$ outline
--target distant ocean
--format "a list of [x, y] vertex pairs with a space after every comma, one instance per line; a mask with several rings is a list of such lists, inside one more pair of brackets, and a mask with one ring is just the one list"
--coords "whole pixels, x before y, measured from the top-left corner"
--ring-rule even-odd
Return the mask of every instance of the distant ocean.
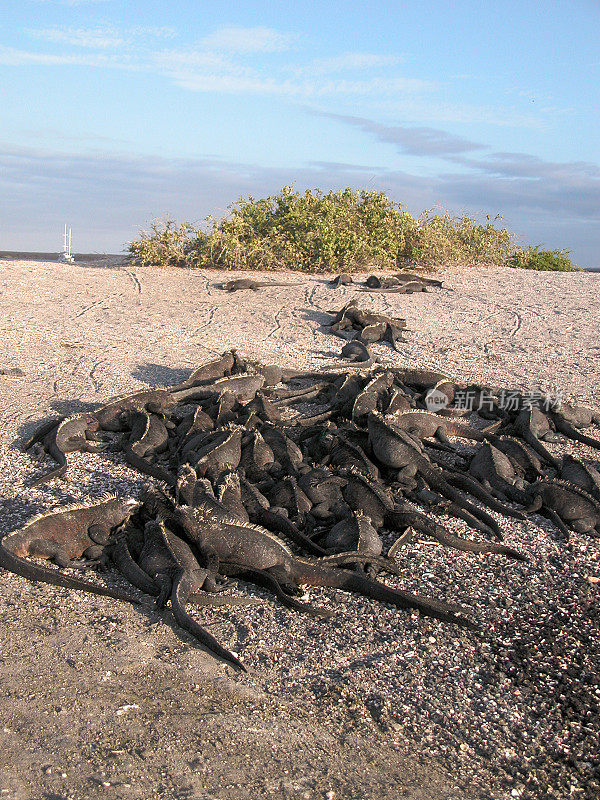
[[[62, 253], [52, 252], [12, 251], [0, 251], [0, 258], [20, 260], [58, 261]], [[119, 258], [124, 256], [124, 253], [119, 254], [97, 253], [73, 253], [74, 259], [89, 262], [103, 260], [109, 258]]]
[[[31, 260], [38, 260], [57, 261], [62, 254], [60, 253], [34, 252], [12, 251], [0, 251], [0, 258]], [[115, 254], [110, 254], [90, 253], [86, 254], [80, 253], [73, 253], [75, 260], [79, 260], [89, 262], [111, 258], [123, 258], [127, 253]], [[587, 267], [586, 270], [591, 272], [600, 273], [600, 266], [594, 267]]]

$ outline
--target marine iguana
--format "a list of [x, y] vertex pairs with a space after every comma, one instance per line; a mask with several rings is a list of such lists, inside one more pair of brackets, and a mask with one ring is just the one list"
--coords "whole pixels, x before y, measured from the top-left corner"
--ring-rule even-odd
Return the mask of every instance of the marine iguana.
[[156, 455], [163, 452], [167, 449], [168, 439], [168, 431], [164, 420], [158, 415], [145, 411], [140, 412], [133, 412], [133, 416], [131, 432], [128, 447], [137, 455], [142, 458]]
[[289, 437], [278, 427], [270, 423], [266, 423], [260, 427], [260, 432], [264, 440], [272, 450], [275, 458], [275, 463], [280, 465], [285, 470], [286, 474], [296, 474], [303, 461], [303, 453], [293, 440]]
[[556, 478], [543, 478], [528, 486], [526, 493], [532, 499], [532, 503], [528, 510], [535, 511], [548, 515], [564, 534], [568, 534], [568, 527], [579, 533], [585, 533], [595, 538], [600, 537], [600, 501], [580, 487], [567, 481]]
[[598, 500], [600, 500], [600, 473], [593, 467], [568, 454], [563, 456], [560, 473], [561, 478], [582, 488]]
[[393, 372], [386, 370], [373, 376], [356, 396], [352, 407], [351, 418], [354, 421], [359, 421], [370, 412], [376, 410], [382, 397], [392, 386], [394, 379]]
[[354, 511], [351, 516], [340, 521], [333, 526], [322, 539], [322, 544], [331, 552], [343, 552], [355, 549], [363, 555], [379, 557], [383, 550], [383, 543], [377, 531], [373, 526], [369, 517], [358, 511]]
[[418, 409], [394, 414], [393, 419], [394, 427], [402, 429], [421, 438], [436, 438], [445, 443], [449, 443], [449, 436], [468, 439], [480, 442], [485, 441], [487, 437], [486, 431], [482, 431], [469, 425], [444, 418], [430, 412]]
[[224, 472], [234, 470], [238, 467], [241, 459], [242, 427], [233, 424], [227, 428], [210, 435], [215, 438], [198, 451], [194, 451], [195, 457], [190, 453], [190, 460], [200, 477], [206, 476], [212, 480], [216, 480]]
[[65, 474], [67, 467], [66, 454], [78, 451], [93, 452], [105, 449], [106, 445], [99, 442], [94, 442], [90, 440], [91, 435], [98, 430], [99, 424], [95, 412], [90, 412], [65, 418], [47, 432], [42, 441], [42, 448], [60, 465], [30, 482], [30, 486], [37, 486], [51, 479], [61, 477]]
[[[394, 498], [390, 489], [385, 489], [354, 468], [340, 471], [347, 483], [344, 493], [345, 500], [352, 509], [369, 517], [374, 527], [378, 530], [383, 527], [393, 530], [402, 530], [411, 527], [443, 544], [463, 551], [485, 553], [497, 553], [516, 558], [523, 558], [511, 548], [494, 543], [473, 542], [453, 535], [442, 526], [427, 517], [405, 501]], [[461, 508], [453, 509], [453, 514], [466, 520], [473, 528], [489, 534], [489, 529], [477, 519], [471, 518]]]
[[260, 390], [255, 397], [255, 398], [245, 405], [244, 410], [248, 417], [245, 424], [247, 426], [251, 416], [253, 416], [262, 422], [266, 421], [276, 423], [282, 420], [282, 416], [275, 403], [268, 399]]
[[335, 288], [339, 288], [341, 286], [347, 286], [353, 283], [353, 280], [351, 275], [347, 273], [341, 273], [327, 283]]
[[131, 434], [128, 442], [123, 443], [123, 451], [127, 462], [139, 471], [174, 486], [174, 478], [171, 472], [160, 465], [149, 460], [156, 455], [165, 451], [168, 445], [168, 431], [165, 423], [161, 416], [144, 411], [131, 413], [133, 418]]
[[[596, 449], [600, 449], [600, 440], [594, 438], [581, 433], [577, 428], [585, 425], [577, 426], [571, 423], [565, 414], [561, 413], [551, 413], [553, 423], [556, 429], [565, 436], [570, 439], [579, 442]], [[598, 414], [593, 414], [592, 418], [594, 421], [598, 418]]]
[[269, 530], [282, 534], [288, 539], [300, 547], [306, 552], [313, 555], [327, 555], [327, 551], [318, 545], [285, 516], [270, 507], [268, 499], [262, 494], [258, 488], [242, 477], [240, 482], [243, 502], [251, 522]]
[[219, 395], [216, 400], [212, 414], [214, 415], [215, 425], [217, 428], [225, 426], [227, 423], [235, 421], [238, 418], [235, 412], [239, 407], [239, 403], [234, 393], [225, 388]]
[[171, 392], [180, 391], [218, 379], [222, 378], [231, 373], [235, 363], [235, 356], [233, 351], [226, 351], [220, 358], [206, 363], [194, 369], [187, 379], [176, 385], [167, 388]]
[[247, 278], [238, 278], [218, 285], [218, 288], [231, 292], [247, 289], [256, 291], [260, 288], [267, 288], [273, 286], [289, 286], [298, 285], [297, 283], [279, 282], [262, 282], [255, 279]]
[[376, 481], [379, 477], [379, 471], [376, 465], [367, 456], [362, 447], [352, 442], [340, 432], [331, 436], [331, 444], [329, 448], [329, 463], [333, 466], [340, 468], [354, 467]]
[[356, 298], [352, 298], [339, 312], [332, 312], [334, 317], [329, 324], [332, 332], [338, 335], [347, 329], [359, 331], [362, 341], [378, 341], [390, 336], [393, 344], [394, 337], [401, 339], [401, 331], [406, 327], [406, 320], [392, 318], [386, 315], [364, 311], [358, 307]]
[[131, 412], [140, 412], [145, 410], [162, 416], [171, 409], [175, 403], [167, 389], [151, 389], [140, 391], [114, 399], [94, 411], [93, 415], [103, 430], [112, 431], [121, 431], [128, 428]]
[[191, 438], [200, 433], [205, 433], [214, 430], [215, 425], [212, 419], [203, 409], [199, 404], [193, 412], [185, 415], [181, 420], [177, 428], [177, 436], [179, 440], [178, 450], [183, 448]]
[[483, 487], [500, 493], [502, 497], [507, 497], [509, 492], [512, 499], [523, 504], [527, 504], [527, 496], [525, 492], [526, 485], [524, 480], [518, 476], [510, 458], [503, 452], [489, 443], [484, 443], [476, 452], [469, 465], [469, 471], [472, 476], [482, 482]]
[[506, 435], [499, 436], [493, 435], [489, 435], [489, 440], [494, 446], [509, 458], [520, 479], [524, 479], [530, 482], [537, 480], [542, 474], [542, 461], [533, 449], [529, 447], [526, 443], [514, 437]]
[[577, 428], [586, 428], [593, 424], [600, 425], [600, 412], [596, 411], [585, 406], [577, 405], [562, 401], [549, 407], [552, 413], [553, 419], [559, 417], [567, 423]]
[[401, 281], [398, 277], [392, 276], [382, 278], [373, 275], [368, 277], [364, 286], [359, 290], [362, 291], [380, 293], [405, 293], [409, 294], [415, 292], [430, 292], [429, 286], [418, 279]]
[[406, 430], [396, 427], [392, 418], [385, 417], [374, 410], [368, 416], [369, 444], [376, 458], [383, 464], [400, 470], [400, 474], [413, 476], [418, 473], [426, 480], [428, 484], [452, 500], [472, 517], [481, 521], [498, 539], [502, 540], [502, 532], [497, 522], [488, 514], [468, 501], [445, 479], [442, 470], [434, 466], [418, 449], [419, 440], [413, 439]]
[[[217, 570], [230, 575], [248, 569], [266, 571], [278, 581], [284, 590], [296, 591], [300, 584], [329, 586], [350, 591], [404, 608], [416, 608], [426, 615], [467, 627], [476, 628], [471, 620], [464, 616], [464, 609], [459, 606], [421, 597], [399, 590], [392, 589], [386, 585], [351, 571], [325, 566], [316, 559], [311, 560], [295, 556], [283, 542], [265, 529], [216, 514], [203, 503], [195, 507], [179, 506], [173, 511], [173, 517], [183, 529], [190, 542], [194, 544], [208, 561], [210, 569]], [[351, 557], [357, 560], [357, 554], [351, 553]]]
[[250, 522], [249, 515], [243, 503], [240, 478], [238, 474], [232, 471], [225, 474], [220, 477], [217, 484], [217, 495], [216, 499], [228, 510], [231, 515], [245, 522]]
[[242, 671], [247, 671], [240, 660], [224, 647], [192, 618], [186, 610], [186, 606], [192, 594], [198, 593], [210, 580], [209, 571], [200, 567], [188, 544], [168, 530], [162, 521], [148, 521], [144, 530], [145, 539], [138, 565], [161, 589], [156, 602], [161, 609], [169, 598], [174, 617], [179, 626], [188, 632], [210, 651]]
[[560, 461], [549, 452], [542, 444], [540, 438], [552, 437], [552, 431], [549, 420], [543, 412], [535, 407], [521, 410], [517, 415], [512, 425], [508, 429], [509, 434], [513, 432], [519, 436], [545, 461], [557, 469], [560, 469]]
[[296, 479], [289, 475], [277, 482], [267, 494], [272, 506], [286, 509], [291, 520], [297, 524], [303, 524], [305, 515], [309, 512], [312, 506], [311, 502], [304, 492], [299, 487]]
[[216, 398], [225, 390], [231, 392], [241, 404], [250, 402], [265, 382], [264, 376], [243, 374], [224, 377], [207, 384], [195, 386], [181, 390], [172, 390], [170, 396], [177, 402], [193, 400], [201, 400], [211, 398]]
[[444, 288], [441, 280], [432, 278], [419, 274], [402, 271], [394, 274], [397, 279], [402, 280], [416, 281], [440, 288]]
[[241, 457], [239, 465], [249, 479], [253, 481], [258, 480], [262, 480], [265, 476], [268, 469], [275, 461], [275, 457], [272, 449], [265, 440], [259, 430], [254, 430], [247, 437], [243, 437], [242, 442]]
[[329, 519], [339, 509], [341, 504], [346, 508], [342, 494], [342, 487], [346, 485], [346, 480], [322, 467], [312, 469], [300, 476], [297, 481], [298, 487], [312, 504], [310, 510], [311, 516], [317, 519]]
[[47, 434], [56, 429], [58, 425], [66, 419], [65, 415], [58, 417], [53, 417], [43, 421], [36, 427], [28, 438], [22, 442], [21, 446], [24, 452], [31, 449], [33, 445], [42, 441]]
[[28, 561], [26, 556], [51, 559], [60, 566], [67, 566], [72, 558], [78, 558], [93, 549], [107, 544], [111, 531], [126, 521], [141, 504], [134, 499], [111, 496], [96, 502], [71, 505], [33, 517], [25, 526], [4, 536], [0, 544], [0, 566], [29, 580], [38, 581], [110, 597], [127, 602], [140, 603], [138, 599], [123, 592], [98, 585]]

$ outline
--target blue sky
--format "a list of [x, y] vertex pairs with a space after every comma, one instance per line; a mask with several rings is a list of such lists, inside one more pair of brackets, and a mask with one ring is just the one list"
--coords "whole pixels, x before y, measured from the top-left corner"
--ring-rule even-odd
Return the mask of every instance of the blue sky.
[[524, 243], [569, 248], [582, 266], [600, 266], [600, 3], [595, 0], [476, 2], [472, 0], [413, 0], [409, 2], [247, 2], [243, 4], [109, 0], [0, 0], [0, 183], [0, 249], [59, 250], [64, 222], [72, 225], [74, 250], [119, 252], [150, 220], [167, 216], [199, 222], [209, 213], [220, 217], [238, 196], [265, 196], [294, 181], [296, 188], [380, 188], [414, 214], [430, 207], [502, 218]]

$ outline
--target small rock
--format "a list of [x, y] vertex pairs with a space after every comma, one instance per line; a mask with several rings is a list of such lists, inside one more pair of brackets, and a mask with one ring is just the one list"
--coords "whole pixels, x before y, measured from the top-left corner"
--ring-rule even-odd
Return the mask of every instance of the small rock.
[[127, 704], [118, 708], [115, 712], [117, 716], [122, 716], [131, 710], [136, 710], [141, 707], [137, 704]]

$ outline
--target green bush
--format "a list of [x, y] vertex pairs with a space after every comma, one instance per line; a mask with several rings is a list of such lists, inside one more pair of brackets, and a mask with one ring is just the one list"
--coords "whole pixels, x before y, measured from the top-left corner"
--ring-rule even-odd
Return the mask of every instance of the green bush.
[[[387, 269], [411, 264], [427, 267], [438, 265], [479, 264], [520, 266], [537, 269], [565, 269], [573, 267], [565, 251], [542, 251], [537, 248], [519, 249], [514, 243], [514, 237], [505, 229], [494, 226], [500, 216], [484, 225], [465, 215], [458, 217], [426, 211], [416, 218], [392, 201], [382, 192], [346, 189], [324, 193], [320, 190], [297, 192], [287, 185], [278, 194], [258, 200], [241, 198], [230, 206], [226, 217], [218, 221], [208, 216], [200, 229], [186, 222], [179, 225], [172, 220], [153, 223], [149, 232], [141, 232], [139, 239], [129, 244], [129, 255], [135, 262], [146, 265], [262, 270], [294, 270], [306, 272], [360, 271], [372, 268]], [[529, 266], [535, 264], [565, 262], [565, 266]]]
[[163, 221], [154, 221], [151, 225], [151, 231], [141, 231], [139, 239], [130, 243], [128, 249], [129, 255], [134, 261], [143, 265], [188, 267], [191, 253], [196, 249], [198, 241], [207, 237], [189, 223], [183, 223], [179, 225], [173, 220], [167, 219]]
[[577, 267], [572, 262], [569, 255], [570, 251], [565, 249], [549, 250], [543, 250], [538, 246], [517, 250], [508, 260], [507, 265], [511, 267], [542, 271], [576, 271]]

